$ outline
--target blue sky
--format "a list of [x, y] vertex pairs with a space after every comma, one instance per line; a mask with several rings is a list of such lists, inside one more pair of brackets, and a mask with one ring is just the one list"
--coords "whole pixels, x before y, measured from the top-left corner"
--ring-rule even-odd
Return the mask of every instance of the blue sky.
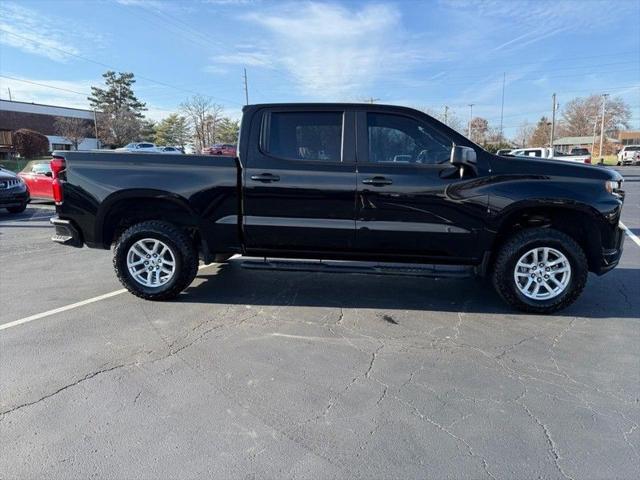
[[358, 101], [372, 97], [383, 103], [394, 103], [442, 111], [445, 105], [465, 122], [472, 102], [474, 115], [486, 117], [494, 125], [499, 125], [503, 72], [506, 76], [504, 119], [505, 135], [512, 135], [523, 121], [535, 122], [541, 115], [550, 113], [552, 92], [557, 92], [560, 107], [573, 97], [605, 92], [623, 97], [633, 108], [632, 128], [640, 128], [640, 0], [513, 1], [475, 0], [302, 2], [254, 0], [98, 0], [92, 1], [0, 0], [0, 98], [7, 98], [9, 87], [15, 100], [86, 107], [86, 95], [108, 67], [137, 74], [137, 95], [149, 105], [149, 116], [158, 119], [176, 110], [181, 101], [195, 92], [211, 96], [232, 116], [239, 116], [244, 99], [242, 69], [247, 67], [250, 103], [278, 101]]

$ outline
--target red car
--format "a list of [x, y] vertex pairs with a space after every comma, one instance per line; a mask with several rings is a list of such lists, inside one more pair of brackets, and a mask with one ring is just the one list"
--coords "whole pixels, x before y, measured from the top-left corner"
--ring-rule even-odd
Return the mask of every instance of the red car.
[[49, 161], [45, 162], [29, 162], [24, 169], [20, 172], [18, 174], [27, 186], [31, 198], [53, 200], [52, 181], [52, 172]]
[[228, 144], [214, 144], [214, 145], [202, 149], [202, 154], [217, 155], [227, 156], [231, 156], [236, 157], [237, 153], [236, 145]]

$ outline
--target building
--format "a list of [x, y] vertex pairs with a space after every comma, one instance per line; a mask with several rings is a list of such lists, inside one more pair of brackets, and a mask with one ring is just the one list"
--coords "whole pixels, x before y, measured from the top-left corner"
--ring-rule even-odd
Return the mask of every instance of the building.
[[622, 146], [627, 145], [640, 145], [640, 130], [633, 131], [620, 131], [618, 134], [618, 139]]
[[[568, 152], [573, 148], [587, 148], [591, 150], [594, 143], [594, 137], [596, 147], [599, 146], [600, 138], [599, 134], [595, 137], [590, 135], [587, 136], [562, 137], [554, 140], [553, 144], [555, 149], [560, 152]], [[612, 144], [619, 144], [621, 140], [609, 137], [605, 137], [605, 143]]]
[[90, 110], [6, 100], [0, 100], [0, 159], [9, 157], [14, 151], [12, 141], [12, 132], [22, 128], [30, 129], [38, 132], [48, 137], [50, 150], [68, 150], [72, 149], [72, 143], [57, 134], [55, 127], [55, 120], [59, 117], [66, 117], [79, 118], [86, 121], [90, 135], [77, 148], [84, 150], [99, 148], [98, 141], [95, 137], [94, 111]]

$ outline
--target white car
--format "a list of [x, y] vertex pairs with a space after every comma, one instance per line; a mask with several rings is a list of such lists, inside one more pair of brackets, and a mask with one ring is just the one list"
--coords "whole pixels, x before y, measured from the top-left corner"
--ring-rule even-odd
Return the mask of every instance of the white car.
[[617, 165], [640, 165], [640, 145], [626, 145], [618, 152], [617, 159]]
[[166, 146], [162, 147], [157, 147], [159, 148], [159, 152], [157, 153], [170, 154], [182, 154], [184, 153], [181, 148], [172, 146]]
[[124, 152], [147, 153], [161, 153], [159, 148], [153, 143], [142, 142], [133, 142], [135, 143], [130, 143], [123, 147], [115, 149], [115, 151]]
[[514, 149], [508, 155], [518, 156], [533, 157], [565, 161], [577, 163], [591, 164], [591, 155], [572, 155], [560, 153], [549, 147], [533, 147], [529, 148]]

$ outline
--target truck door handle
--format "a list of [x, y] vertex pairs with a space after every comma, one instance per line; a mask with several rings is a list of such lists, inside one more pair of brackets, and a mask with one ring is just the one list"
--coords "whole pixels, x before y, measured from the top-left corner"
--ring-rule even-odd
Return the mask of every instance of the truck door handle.
[[253, 175], [249, 178], [254, 181], [265, 182], [276, 182], [280, 180], [280, 176], [274, 175], [270, 173], [262, 173], [264, 174], [257, 175]]
[[378, 176], [362, 180], [362, 183], [368, 185], [378, 186], [391, 185], [393, 182], [389, 179], [384, 177]]

